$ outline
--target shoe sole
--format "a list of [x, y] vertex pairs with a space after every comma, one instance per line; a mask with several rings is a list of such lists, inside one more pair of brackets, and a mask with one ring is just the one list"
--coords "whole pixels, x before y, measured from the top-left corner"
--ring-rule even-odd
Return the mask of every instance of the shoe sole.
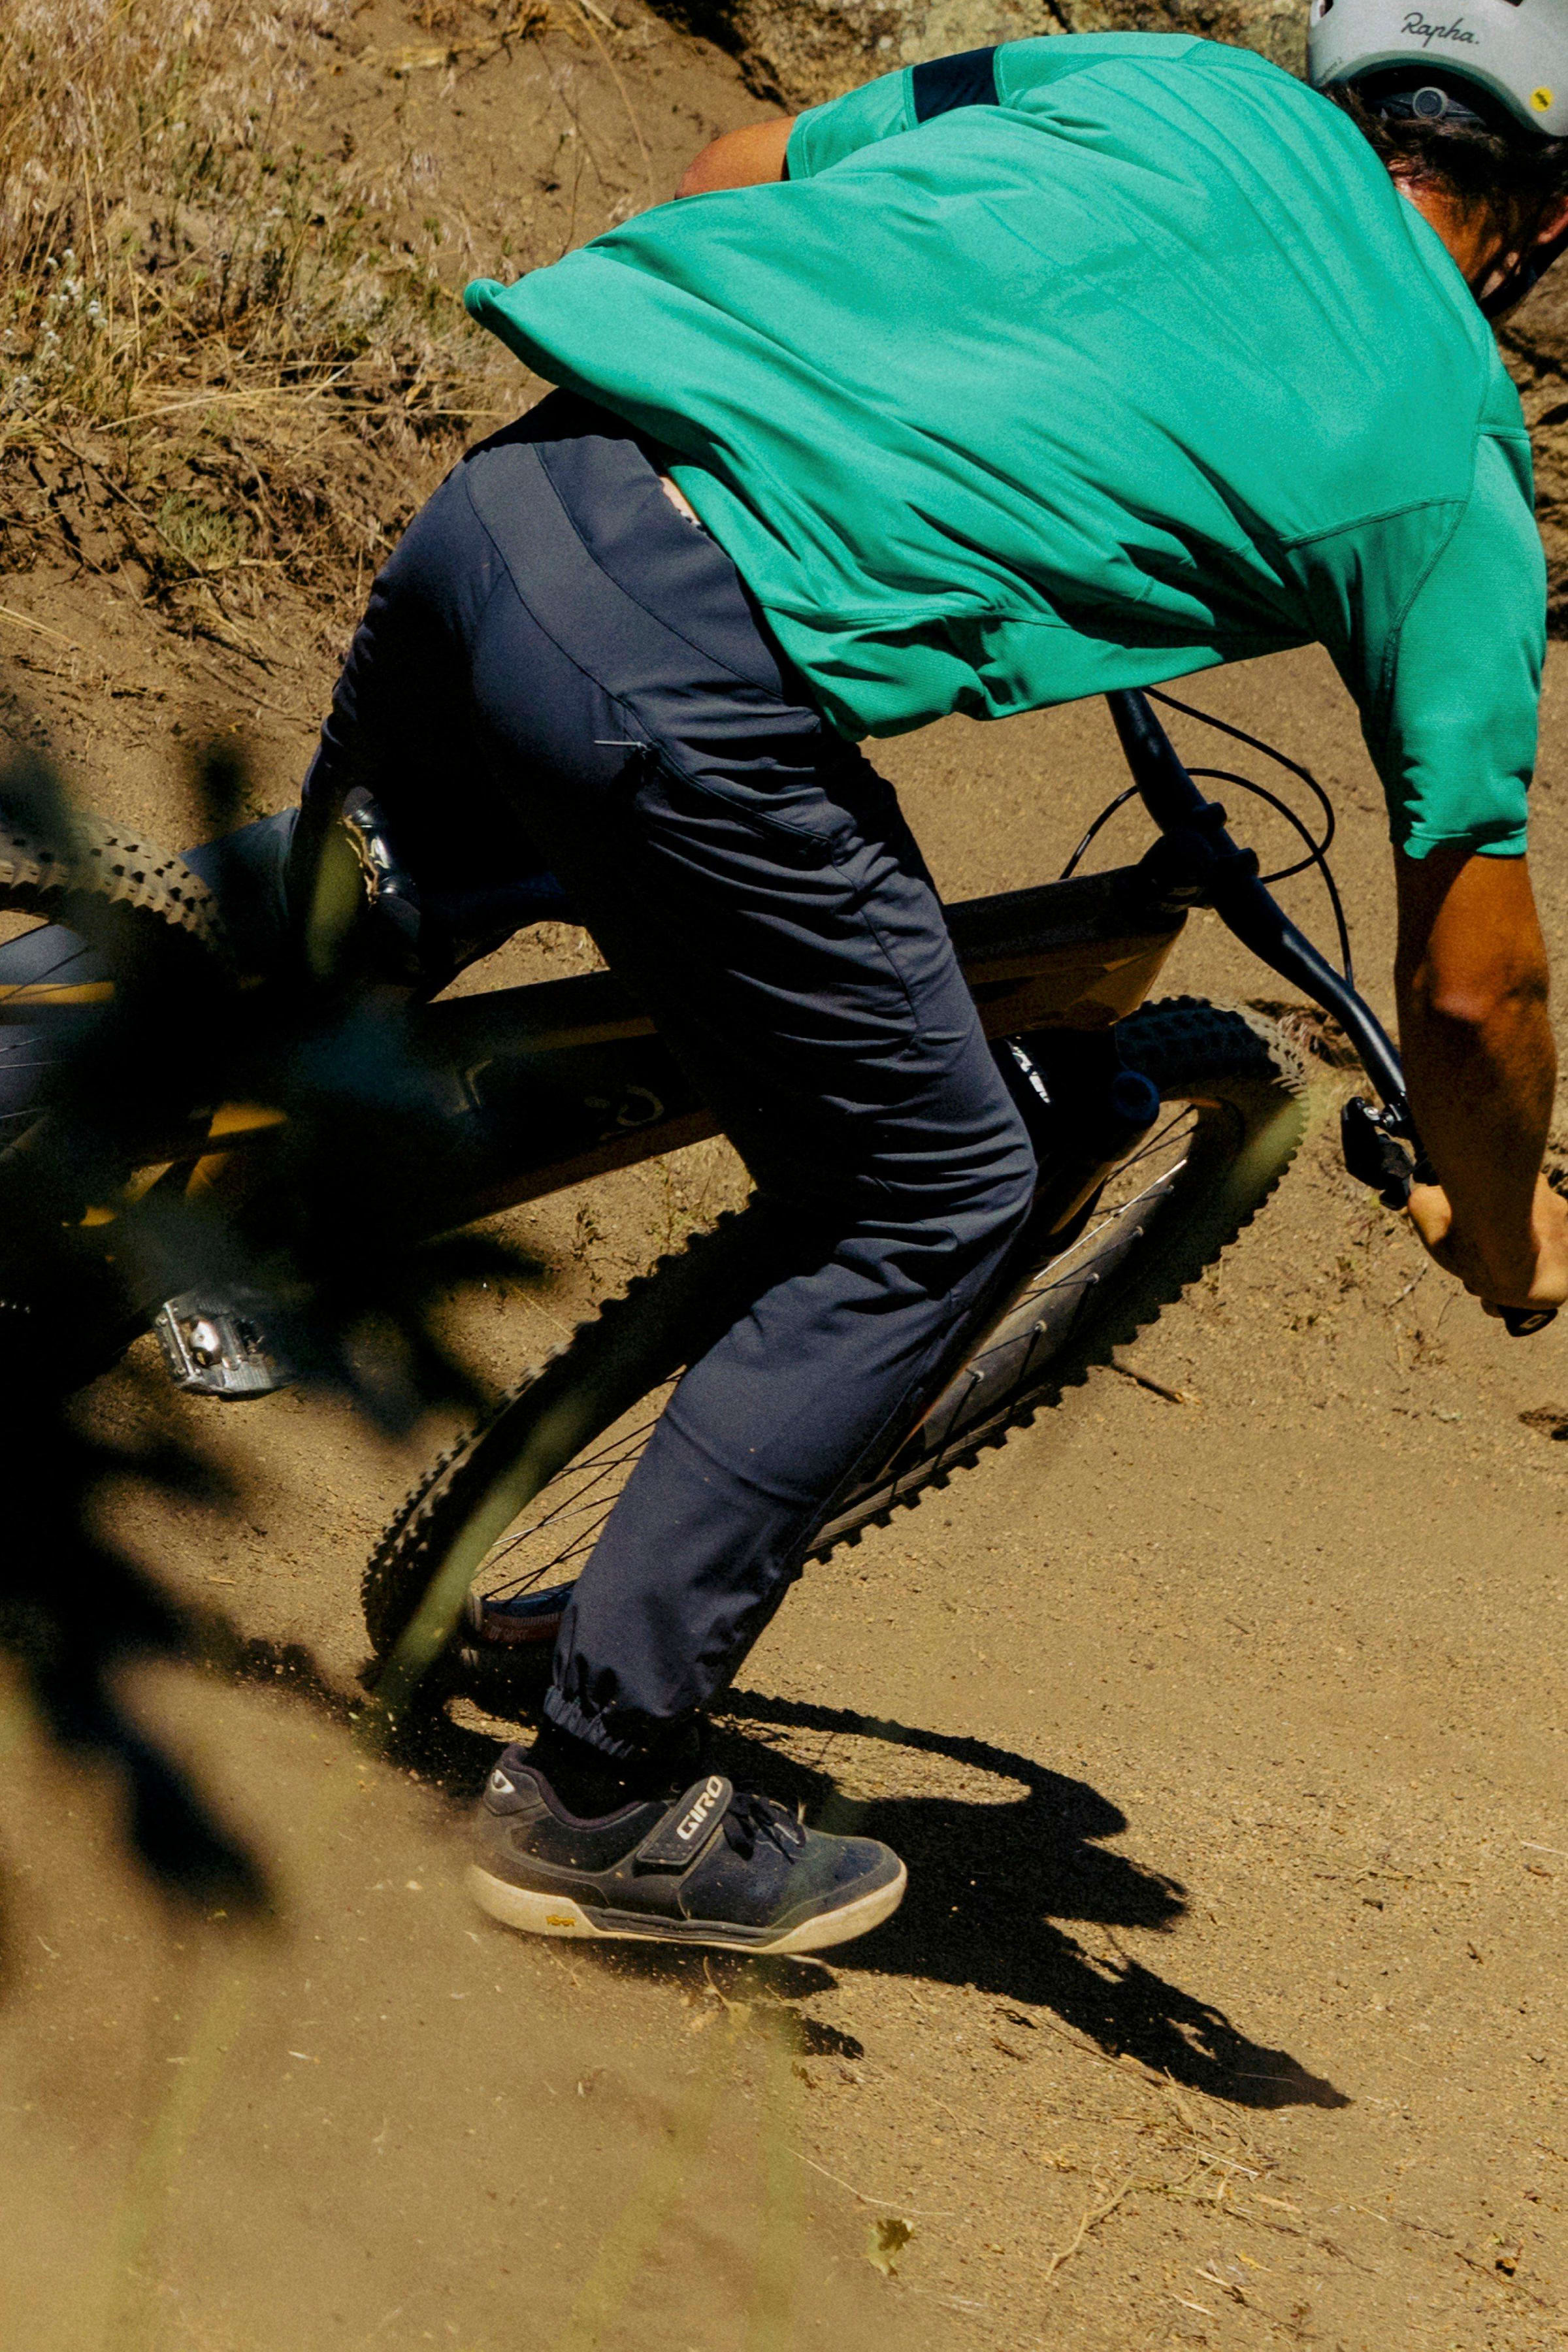
[[473, 1864], [468, 1872], [469, 1890], [481, 1909], [500, 1923], [527, 1933], [567, 1938], [606, 1940], [650, 1940], [687, 1946], [707, 1946], [752, 1953], [798, 1954], [820, 1949], [858, 1937], [879, 1925], [900, 1906], [907, 1887], [908, 1871], [900, 1862], [897, 1877], [849, 1903], [807, 1918], [782, 1934], [732, 1927], [715, 1923], [642, 1920], [623, 1912], [607, 1915], [616, 1924], [600, 1925], [570, 1897], [516, 1886]]

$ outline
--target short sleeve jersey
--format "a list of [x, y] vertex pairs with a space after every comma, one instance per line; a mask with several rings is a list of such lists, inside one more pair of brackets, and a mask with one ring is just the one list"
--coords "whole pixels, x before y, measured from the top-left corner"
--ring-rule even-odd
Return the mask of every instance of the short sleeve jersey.
[[1448, 254], [1342, 113], [1253, 53], [1179, 37], [1124, 35], [1034, 38], [890, 75], [801, 117], [790, 138], [785, 182], [664, 205], [517, 283], [470, 286], [468, 308], [546, 378], [595, 396], [673, 452], [672, 477], [744, 578], [829, 716], [847, 736], [891, 734], [953, 711], [991, 718], [1321, 640], [1357, 702], [1398, 842], [1416, 857], [1448, 843], [1506, 855], [1522, 849], [1544, 635], [1544, 579], [1523, 417], [1488, 329]]

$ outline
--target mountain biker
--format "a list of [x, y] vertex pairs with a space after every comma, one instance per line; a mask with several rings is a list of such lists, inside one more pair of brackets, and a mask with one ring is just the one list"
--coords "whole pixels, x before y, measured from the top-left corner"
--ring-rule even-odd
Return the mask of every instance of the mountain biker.
[[1493, 1308], [1568, 1299], [1568, 1216], [1539, 1176], [1555, 1071], [1543, 951], [1523, 850], [1544, 629], [1543, 572], [1521, 412], [1483, 316], [1515, 300], [1568, 232], [1568, 0], [1469, 0], [1463, 19], [1433, 26], [1395, 0], [1314, 0], [1309, 88], [1255, 55], [1176, 36], [1057, 36], [937, 60], [714, 142], [687, 171], [681, 194], [510, 287], [470, 286], [468, 309], [561, 392], [466, 457], [413, 524], [373, 590], [304, 794], [302, 859], [348, 792], [370, 793], [419, 885], [479, 894], [547, 862], [612, 964], [630, 977], [777, 1210], [790, 1246], [777, 1279], [686, 1373], [574, 1589], [539, 1740], [502, 1753], [479, 1811], [479, 1896], [496, 1916], [545, 1932], [626, 1932], [798, 1950], [864, 1931], [900, 1898], [904, 1869], [884, 1846], [816, 1833], [699, 1766], [691, 1730], [780, 1601], [826, 1499], [930, 1398], [1004, 1280], [1032, 1194], [1030, 1143], [957, 971], [934, 890], [892, 795], [854, 747], [953, 711], [988, 719], [1319, 640], [1351, 689], [1388, 798], [1398, 881], [1397, 994], [1411, 1100], [1440, 1182], [1412, 1196], [1416, 1230], [1437, 1259]]

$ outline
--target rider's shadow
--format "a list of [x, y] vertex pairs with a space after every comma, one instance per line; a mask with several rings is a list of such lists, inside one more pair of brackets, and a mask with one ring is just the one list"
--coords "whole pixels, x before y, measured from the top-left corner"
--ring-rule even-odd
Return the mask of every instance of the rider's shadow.
[[1255, 2042], [1217, 2009], [1183, 1991], [1127, 1954], [1096, 1957], [1058, 1922], [1092, 1922], [1103, 1928], [1168, 1929], [1186, 1913], [1185, 1891], [1178, 1883], [1099, 1843], [1126, 1831], [1126, 1816], [1089, 1786], [984, 1742], [860, 1717], [849, 1712], [755, 1694], [731, 1693], [712, 1759], [740, 1783], [759, 1779], [747, 1725], [875, 1740], [1023, 1785], [1023, 1795], [1001, 1803], [911, 1791], [846, 1799], [826, 1777], [769, 1743], [768, 1788], [819, 1826], [883, 1839], [908, 1862], [910, 1886], [899, 1913], [862, 1944], [834, 1954], [834, 1965], [942, 1980], [1048, 2010], [1114, 2056], [1125, 2053], [1174, 2082], [1235, 2105], [1261, 2108], [1303, 2104], [1332, 2108], [1349, 2105], [1346, 2095], [1282, 2051]]
[[[1125, 1814], [1090, 1786], [986, 1742], [861, 1717], [848, 1711], [753, 1693], [731, 1692], [711, 1734], [710, 1761], [741, 1786], [762, 1784], [818, 1827], [884, 1839], [910, 1865], [910, 1889], [899, 1912], [862, 1941], [832, 1953], [833, 1967], [944, 1981], [1047, 2010], [1113, 2057], [1125, 2053], [1176, 2084], [1238, 2106], [1344, 2106], [1349, 2097], [1283, 2051], [1255, 2042], [1216, 2008], [1184, 1991], [1115, 1946], [1115, 1929], [1168, 1930], [1186, 1914], [1186, 1893], [1179, 1883], [1101, 1843], [1128, 1829]], [[397, 1740], [397, 1754], [458, 1801], [472, 1801], [495, 1759], [496, 1741], [437, 1709], [415, 1713]], [[876, 1741], [902, 1753], [891, 1774], [913, 1785], [898, 1792], [847, 1798], [828, 1773], [766, 1737], [767, 1730], [824, 1735], [816, 1754], [825, 1762], [837, 1739]], [[624, 1942], [575, 1948], [615, 1971], [699, 1986], [723, 1957]], [[756, 1959], [743, 1977], [793, 2000], [810, 1991], [821, 1962]], [[921, 1790], [920, 1780], [951, 1780], [957, 1771], [1022, 1785], [1023, 1794], [1003, 1801]], [[1107, 1931], [1112, 1956], [1092, 1954], [1059, 1922], [1089, 1922]], [[809, 2047], [844, 2048], [845, 2036], [804, 2020]], [[903, 1759], [924, 1755], [938, 1767], [923, 1776]]]

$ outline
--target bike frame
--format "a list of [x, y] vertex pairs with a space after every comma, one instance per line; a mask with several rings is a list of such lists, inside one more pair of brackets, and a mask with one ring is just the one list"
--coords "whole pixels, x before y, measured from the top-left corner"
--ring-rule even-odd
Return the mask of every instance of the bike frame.
[[[1211, 907], [1258, 959], [1340, 1022], [1380, 1096], [1378, 1184], [1397, 1183], [1404, 1159], [1394, 1138], [1415, 1141], [1398, 1055], [1369, 1005], [1314, 950], [1258, 878], [1258, 858], [1229, 837], [1224, 809], [1203, 797], [1143, 695], [1126, 691], [1107, 698], [1133, 782], [1160, 837], [1138, 864], [952, 905], [946, 912], [955, 947], [988, 1038], [1061, 1034], [1103, 1039], [1149, 995], [1194, 907]], [[423, 1005], [405, 1014], [412, 1057], [452, 1088], [452, 1118], [470, 1124], [472, 1149], [458, 1183], [464, 1199], [437, 1222], [454, 1226], [710, 1136], [716, 1125], [629, 989], [615, 973], [603, 972]], [[1075, 1171], [1075, 1191], [1093, 1177], [1089, 1164]]]
[[[101, 1254], [124, 1236], [124, 1220], [153, 1222], [160, 1192], [225, 1201], [248, 1223], [250, 1204], [265, 1201], [289, 1114], [276, 1106], [300, 1100], [300, 1067], [323, 1066], [352, 1124], [361, 1079], [369, 1148], [343, 1166], [337, 1206], [353, 1198], [357, 1223], [377, 1241], [405, 1244], [712, 1135], [716, 1123], [627, 986], [611, 971], [436, 1002], [374, 989], [326, 1013], [269, 1023], [265, 989], [252, 993], [254, 1048], [241, 1057], [247, 1097], [145, 1139], [141, 1170], [119, 1201], [91, 1212], [81, 1241]], [[1210, 907], [1261, 962], [1335, 1018], [1355, 1048], [1384, 1107], [1346, 1116], [1347, 1162], [1392, 1202], [1407, 1191], [1414, 1166], [1397, 1139], [1415, 1146], [1397, 1052], [1370, 1008], [1290, 921], [1258, 878], [1257, 856], [1229, 836], [1224, 808], [1204, 798], [1142, 693], [1107, 697], [1134, 784], [1159, 836], [1138, 864], [954, 905], [947, 916], [962, 966], [991, 1039], [1059, 1040], [1070, 1075], [1051, 1134], [1055, 1168], [1042, 1152], [1045, 1231], [1057, 1234], [1137, 1129], [1096, 1126], [1095, 1111], [1118, 1067], [1115, 1025], [1144, 1002], [1194, 907]], [[0, 992], [0, 1018], [47, 1023], [49, 990]], [[1026, 1054], [1005, 1065], [1027, 1116], [1050, 1097]], [[388, 1125], [374, 1117], [393, 1098], [417, 1148], [378, 1157]], [[150, 1318], [161, 1301], [146, 1297], [133, 1309]], [[1062, 1154], [1076, 1119], [1083, 1141]]]

